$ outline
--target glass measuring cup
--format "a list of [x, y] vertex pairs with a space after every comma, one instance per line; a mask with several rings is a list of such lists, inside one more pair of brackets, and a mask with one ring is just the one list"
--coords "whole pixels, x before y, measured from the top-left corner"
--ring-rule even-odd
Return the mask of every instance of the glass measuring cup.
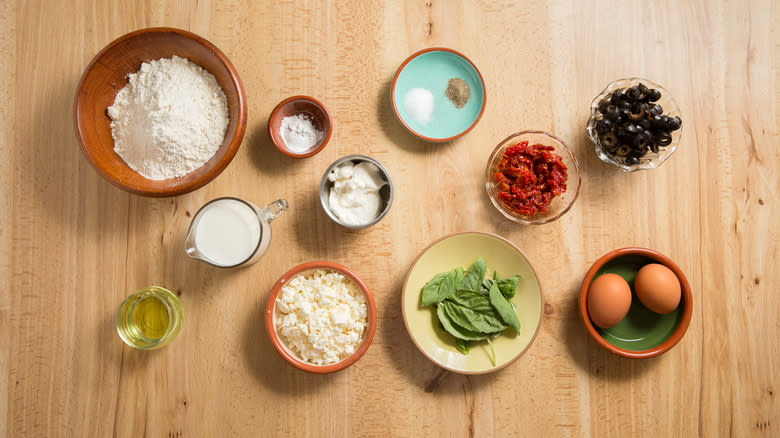
[[117, 332], [122, 340], [131, 347], [143, 350], [152, 350], [161, 348], [169, 344], [178, 334], [182, 328], [183, 314], [180, 302], [176, 295], [164, 288], [156, 286], [151, 286], [142, 289], [127, 297], [122, 303], [117, 311], [116, 318], [116, 326]]
[[201, 207], [192, 220], [185, 243], [185, 252], [190, 257], [220, 268], [231, 268], [250, 265], [258, 260], [268, 249], [271, 237], [270, 223], [288, 208], [286, 199], [279, 199], [262, 208], [242, 199], [233, 197], [222, 197], [210, 201]]

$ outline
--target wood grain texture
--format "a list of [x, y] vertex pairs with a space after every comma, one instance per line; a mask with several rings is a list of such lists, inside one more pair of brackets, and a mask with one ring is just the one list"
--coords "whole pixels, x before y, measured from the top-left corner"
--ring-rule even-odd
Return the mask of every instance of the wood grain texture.
[[[780, 210], [780, 88], [780, 9], [775, 1], [723, 2], [505, 1], [261, 1], [117, 2], [11, 0], [0, 2], [0, 277], [0, 433], [4, 436], [693, 436], [780, 436], [780, 294]], [[171, 199], [147, 199], [125, 193], [100, 178], [81, 155], [73, 133], [72, 106], [76, 85], [85, 66], [102, 47], [127, 32], [150, 26], [179, 27], [203, 36], [220, 48], [237, 67], [246, 88], [249, 118], [243, 146], [225, 172], [199, 191]], [[522, 247], [537, 270], [546, 299], [541, 332], [525, 356], [505, 370], [484, 377], [444, 374], [413, 347], [400, 316], [400, 288], [410, 262], [427, 243], [448, 233], [471, 230], [497, 232]], [[637, 361], [619, 359], [591, 341], [577, 317], [576, 296], [582, 276], [593, 261], [609, 249], [644, 245], [670, 256], [686, 273], [694, 292], [694, 316], [687, 334], [675, 348], [656, 359]], [[269, 289], [280, 275], [299, 262], [325, 259], [349, 266], [371, 287], [380, 317], [374, 343], [359, 363], [336, 375], [310, 376], [290, 367], [275, 353], [263, 330], [263, 309]], [[573, 147], [582, 168], [582, 191], [572, 210], [560, 220], [544, 226], [519, 226], [503, 219], [491, 206], [483, 189], [484, 166], [492, 148], [509, 134], [527, 128], [550, 130]], [[427, 46], [448, 46], [470, 56], [486, 80], [487, 108], [480, 123], [465, 137], [441, 146], [417, 141], [395, 120], [389, 98], [391, 75], [408, 54]], [[677, 153], [659, 169], [625, 175], [598, 160], [584, 132], [590, 100], [611, 80], [632, 76], [648, 77], [673, 93], [683, 113], [683, 138]], [[261, 205], [285, 196], [291, 209], [273, 223], [273, 243], [262, 261], [244, 270], [221, 271], [185, 258], [182, 245], [191, 216], [206, 200], [225, 195], [240, 196]], [[352, 153], [368, 154], [387, 166], [395, 182], [396, 198], [388, 216], [376, 226], [358, 232], [337, 227], [320, 209], [316, 192], [322, 172], [335, 158]], [[185, 313], [184, 330], [170, 346], [155, 352], [137, 351], [123, 345], [114, 329], [114, 313], [126, 294], [153, 283], [180, 293]], [[327, 104], [336, 126], [329, 145], [314, 157], [296, 161], [279, 153], [268, 140], [267, 118], [276, 103], [293, 94], [312, 95]]]

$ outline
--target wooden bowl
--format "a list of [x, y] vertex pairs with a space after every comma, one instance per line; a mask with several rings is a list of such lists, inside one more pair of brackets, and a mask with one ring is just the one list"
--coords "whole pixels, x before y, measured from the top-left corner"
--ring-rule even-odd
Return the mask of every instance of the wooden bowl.
[[[686, 332], [691, 320], [693, 303], [691, 288], [683, 272], [671, 259], [656, 251], [644, 248], [622, 248], [610, 252], [599, 258], [588, 271], [582, 283], [578, 302], [580, 316], [588, 332], [597, 343], [612, 353], [629, 358], [648, 358], [657, 356], [667, 351], [677, 344]], [[632, 292], [632, 304], [626, 317], [616, 326], [606, 329], [596, 327], [590, 319], [587, 308], [587, 300], [591, 282], [598, 276], [605, 273], [613, 273], [621, 276], [628, 282]], [[670, 269], [679, 280], [681, 287], [681, 299], [678, 308], [666, 315], [656, 314], [643, 306], [636, 296], [633, 285], [636, 274], [642, 266], [649, 263], [659, 263]]]
[[[316, 154], [325, 147], [331, 137], [332, 131], [332, 119], [326, 107], [318, 100], [312, 97], [301, 95], [296, 95], [288, 98], [279, 103], [273, 110], [269, 118], [268, 125], [269, 136], [272, 142], [279, 151], [288, 156], [295, 158], [304, 158], [312, 156]], [[311, 118], [316, 129], [322, 131], [325, 136], [307, 150], [301, 153], [290, 150], [287, 146], [281, 134], [281, 123], [284, 118], [302, 113]]]
[[[371, 293], [363, 281], [353, 272], [344, 266], [336, 263], [324, 261], [313, 261], [298, 265], [285, 273], [272, 288], [265, 310], [265, 327], [273, 346], [282, 357], [293, 366], [304, 371], [317, 374], [331, 373], [342, 370], [353, 364], [366, 352], [372, 341], [376, 330], [377, 322], [377, 314], [375, 302]], [[278, 336], [275, 325], [275, 312], [276, 302], [282, 287], [294, 277], [302, 273], [318, 269], [322, 269], [339, 272], [352, 279], [365, 296], [367, 308], [367, 326], [361, 342], [353, 353], [340, 361], [329, 365], [317, 365], [305, 362], [292, 353]]]
[[[148, 28], [129, 33], [112, 42], [97, 54], [87, 67], [77, 88], [74, 106], [74, 122], [76, 134], [82, 150], [94, 168], [107, 180], [121, 189], [144, 196], [159, 197], [176, 196], [198, 189], [212, 180], [226, 168], [240, 147], [246, 129], [247, 113], [244, 89], [235, 67], [217, 47], [198, 35], [182, 30], [170, 28]], [[222, 88], [227, 98], [229, 122], [223, 143], [213, 157], [201, 167], [182, 177], [156, 181], [148, 179], [129, 167], [115, 151], [107, 108], [113, 104], [116, 95], [127, 83], [127, 76], [139, 70], [142, 63], [162, 58], [169, 58], [175, 55], [186, 58], [210, 72]]]

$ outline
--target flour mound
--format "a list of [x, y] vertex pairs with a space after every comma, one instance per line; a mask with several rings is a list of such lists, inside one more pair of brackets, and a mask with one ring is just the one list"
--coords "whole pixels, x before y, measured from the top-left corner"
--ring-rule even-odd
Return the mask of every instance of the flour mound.
[[161, 180], [183, 176], [200, 167], [214, 156], [224, 139], [228, 123], [227, 98], [214, 76], [189, 60], [175, 56], [143, 63], [139, 71], [128, 76], [128, 83], [117, 95], [112, 106], [108, 107], [107, 113], [112, 120], [110, 125], [114, 142], [114, 150], [133, 169], [148, 179]]

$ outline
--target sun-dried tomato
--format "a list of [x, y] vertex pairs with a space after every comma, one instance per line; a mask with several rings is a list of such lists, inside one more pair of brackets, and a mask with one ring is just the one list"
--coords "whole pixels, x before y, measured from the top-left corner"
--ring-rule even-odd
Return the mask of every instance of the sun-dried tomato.
[[529, 216], [548, 211], [553, 198], [566, 192], [567, 168], [563, 163], [561, 157], [553, 152], [553, 147], [540, 144], [529, 145], [527, 140], [506, 148], [494, 176], [494, 182], [498, 191], [498, 198], [513, 211], [522, 215]]

